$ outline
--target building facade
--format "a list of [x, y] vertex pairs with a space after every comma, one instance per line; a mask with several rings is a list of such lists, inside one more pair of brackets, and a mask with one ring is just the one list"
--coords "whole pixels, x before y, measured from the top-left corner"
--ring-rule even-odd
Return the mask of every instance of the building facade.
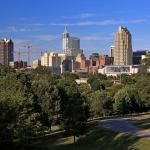
[[12, 68], [16, 69], [20, 69], [27, 68], [27, 61], [18, 61], [20, 62], [16, 61], [11, 61], [10, 63], [9, 61], [9, 66]]
[[63, 51], [66, 55], [73, 56], [77, 56], [78, 53], [82, 53], [82, 50], [80, 50], [80, 39], [76, 37], [71, 37], [69, 33], [66, 28], [65, 26], [65, 29], [63, 33], [62, 46]]
[[41, 58], [41, 66], [54, 67], [60, 67], [61, 63], [61, 59], [58, 55], [58, 53], [52, 52], [45, 52], [43, 56]]
[[132, 65], [132, 37], [130, 32], [129, 31], [126, 27], [119, 27], [118, 31], [115, 34], [115, 41], [114, 56], [114, 65]]
[[3, 39], [1, 40], [0, 41], [0, 64], [8, 66], [10, 62], [12, 62], [14, 59], [13, 51], [14, 47], [13, 41], [10, 39]]
[[34, 69], [38, 67], [41, 66], [41, 60], [37, 59], [33, 61], [32, 66], [33, 70]]
[[92, 66], [97, 67], [98, 67], [99, 63], [98, 65], [97, 62], [99, 59], [99, 54], [97, 53], [92, 53], [89, 57], [90, 63], [90, 67], [94, 67]]
[[112, 45], [110, 48], [110, 56], [113, 57], [114, 57], [114, 54], [115, 46]]
[[148, 50], [140, 50], [138, 51], [134, 51], [133, 54], [133, 65], [137, 65], [141, 64], [142, 57], [144, 54], [145, 56]]
[[120, 65], [116, 66], [118, 65], [115, 65], [111, 66], [106, 66], [102, 68], [98, 69], [98, 73], [105, 74], [107, 76], [117, 76], [122, 74], [126, 74], [129, 75], [138, 73], [140, 66], [125, 65], [124, 66]]
[[100, 55], [99, 58], [99, 60], [97, 60], [97, 66], [109, 65], [113, 65], [114, 58], [112, 57], [107, 56], [109, 55]]

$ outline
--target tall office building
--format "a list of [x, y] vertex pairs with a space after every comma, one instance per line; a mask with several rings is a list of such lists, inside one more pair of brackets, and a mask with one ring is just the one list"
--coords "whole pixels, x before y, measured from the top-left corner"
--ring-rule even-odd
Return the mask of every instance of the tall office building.
[[69, 42], [70, 38], [69, 31], [68, 33], [66, 26], [65, 29], [63, 33], [63, 37], [62, 46], [63, 52], [66, 53], [66, 52], [69, 48]]
[[114, 52], [115, 46], [112, 45], [110, 48], [110, 56], [113, 57], [114, 57]]
[[1, 39], [0, 42], [0, 64], [8, 66], [10, 62], [14, 60], [13, 51], [14, 46], [12, 40], [10, 39]]
[[119, 28], [115, 35], [115, 42], [114, 57], [114, 65], [132, 65], [132, 38], [131, 34], [127, 28], [125, 27], [119, 27]]
[[63, 33], [62, 47], [63, 51], [66, 55], [73, 56], [77, 56], [78, 53], [82, 53], [82, 51], [80, 49], [80, 39], [75, 37], [70, 37], [69, 32], [68, 33], [66, 26], [65, 29]]

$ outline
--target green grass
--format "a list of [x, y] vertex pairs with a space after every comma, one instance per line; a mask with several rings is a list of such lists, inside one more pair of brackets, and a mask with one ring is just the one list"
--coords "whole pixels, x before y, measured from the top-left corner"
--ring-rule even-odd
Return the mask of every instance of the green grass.
[[131, 119], [139, 122], [135, 123], [134, 124], [134, 125], [140, 128], [145, 129], [150, 129], [150, 115], [149, 114], [147, 115], [138, 116]]
[[56, 134], [43, 137], [33, 142], [32, 147], [32, 149], [41, 150], [149, 150], [150, 148], [150, 140], [136, 138], [131, 136], [120, 133], [114, 132], [110, 130], [98, 127], [93, 127], [89, 129], [89, 130], [86, 134], [77, 139], [76, 143], [74, 145], [73, 141], [73, 137], [71, 136], [67, 136], [62, 133], [58, 133]]
[[135, 120], [139, 121], [146, 120], [150, 119], [150, 114], [147, 114], [143, 115], [132, 116], [128, 117], [131, 119], [129, 120]]
[[148, 122], [140, 122], [133, 124], [136, 126], [143, 129], [150, 129], [150, 121]]

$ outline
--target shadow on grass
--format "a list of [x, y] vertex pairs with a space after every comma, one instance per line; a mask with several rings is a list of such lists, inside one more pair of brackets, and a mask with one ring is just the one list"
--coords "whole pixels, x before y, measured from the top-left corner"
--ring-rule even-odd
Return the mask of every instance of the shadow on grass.
[[112, 131], [105, 129], [97, 127], [94, 128], [89, 130], [85, 135], [81, 136], [75, 144], [73, 144], [73, 137], [68, 137], [65, 135], [61, 133], [55, 135], [51, 135], [43, 138], [41, 138], [33, 142], [32, 146], [28, 147], [27, 150], [33, 149], [40, 150], [137, 150], [139, 149], [135, 147], [135, 143], [138, 142], [139, 139], [131, 136], [125, 135], [121, 133], [112, 132]]
[[133, 124], [134, 125], [140, 128], [145, 129], [150, 129], [150, 118], [144, 118], [139, 120], [133, 119], [131, 121]]
[[140, 128], [145, 129], [150, 129], [150, 122], [137, 122], [139, 123], [135, 123], [134, 125]]

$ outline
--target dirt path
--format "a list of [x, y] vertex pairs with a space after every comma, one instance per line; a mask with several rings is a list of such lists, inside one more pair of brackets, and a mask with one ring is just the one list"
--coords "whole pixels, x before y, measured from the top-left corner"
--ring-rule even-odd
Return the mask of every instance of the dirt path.
[[135, 121], [132, 121], [127, 118], [119, 118], [115, 119], [111, 119], [103, 120], [100, 121], [100, 125], [105, 128], [109, 128], [115, 131], [123, 132], [129, 134], [136, 136], [142, 137], [145, 138], [149, 138], [150, 140], [150, 129], [147, 130], [139, 128], [133, 125], [134, 122], [135, 124]]

